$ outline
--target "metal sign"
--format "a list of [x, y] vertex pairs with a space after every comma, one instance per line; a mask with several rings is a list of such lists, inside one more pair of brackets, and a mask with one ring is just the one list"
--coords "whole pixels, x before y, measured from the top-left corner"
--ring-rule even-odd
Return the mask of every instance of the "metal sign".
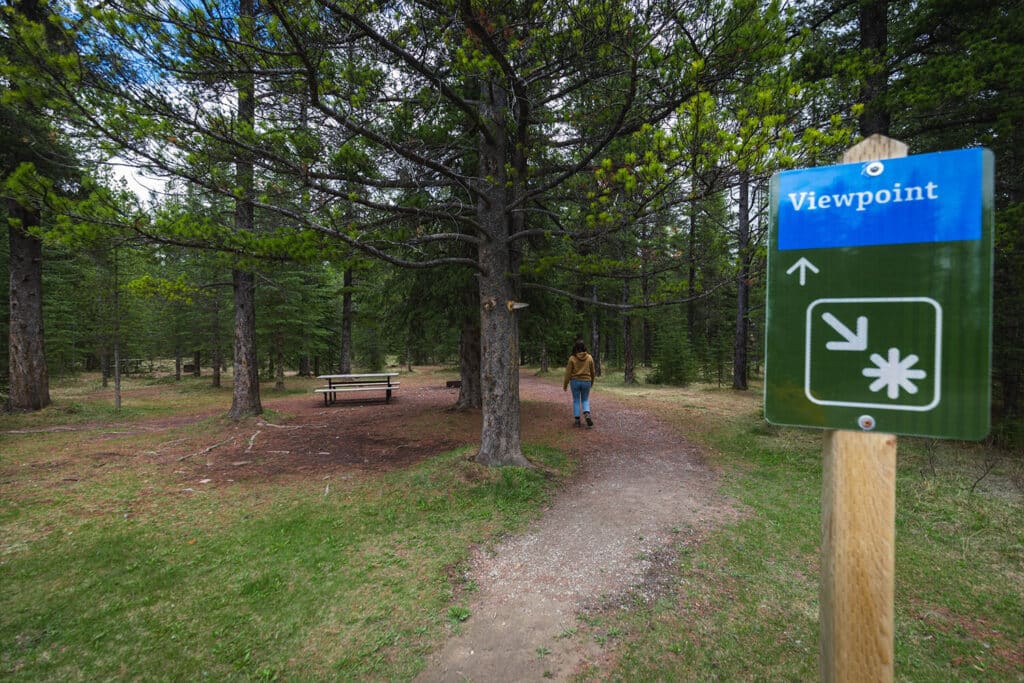
[[994, 159], [987, 149], [970, 149], [778, 173], [772, 180], [768, 286], [765, 416], [772, 423], [840, 429], [859, 429], [948, 438], [981, 439], [988, 433], [990, 400], [993, 199]]

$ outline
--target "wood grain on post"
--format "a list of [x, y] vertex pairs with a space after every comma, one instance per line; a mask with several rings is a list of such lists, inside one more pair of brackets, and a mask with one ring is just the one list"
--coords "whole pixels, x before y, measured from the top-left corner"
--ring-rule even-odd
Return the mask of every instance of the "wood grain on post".
[[821, 679], [828, 682], [893, 681], [893, 674], [896, 436], [889, 434], [828, 430], [825, 435], [823, 472], [821, 593], [820, 597]]
[[[820, 665], [821, 680], [828, 682], [892, 682], [894, 674], [895, 505], [897, 438], [891, 434], [830, 430], [825, 433], [823, 460], [822, 531], [820, 609], [821, 654]], [[873, 135], [846, 151], [842, 159], [843, 164], [907, 156], [907, 144], [879, 135]]]

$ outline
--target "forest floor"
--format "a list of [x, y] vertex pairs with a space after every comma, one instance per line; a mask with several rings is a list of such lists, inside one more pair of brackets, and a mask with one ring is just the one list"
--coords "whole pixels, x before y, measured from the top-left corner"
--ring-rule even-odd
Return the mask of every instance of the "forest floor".
[[[587, 614], [640, 599], [649, 601], [672, 589], [668, 582], [678, 544], [696, 544], [704, 531], [737, 513], [717, 492], [717, 476], [702, 459], [699, 447], [647, 412], [602, 394], [599, 381], [592, 397], [594, 428], [573, 428], [569, 397], [556, 382], [524, 372], [520, 379], [523, 440], [558, 444], [581, 464], [534, 526], [494, 547], [477, 549], [458, 585], [469, 588], [469, 617], [429, 659], [418, 681], [515, 681], [568, 680], [590, 668], [603, 669], [601, 657], [613, 656], [614, 648], [585, 635]], [[479, 413], [438, 412], [455, 401], [456, 392], [412, 375], [402, 375], [402, 387], [391, 402], [355, 401], [311, 405], [308, 395], [268, 401], [272, 409], [295, 416], [283, 424], [241, 427], [213, 453], [197, 458], [188, 477], [201, 476], [208, 484], [285, 476], [332, 476], [341, 468], [375, 470], [402, 467], [479, 438]]]
[[[16, 680], [193, 679], [209, 671], [212, 678], [461, 681], [599, 680], [813, 679], [816, 670], [821, 471], [819, 433], [762, 424], [758, 395], [710, 386], [671, 388], [598, 381], [593, 396], [594, 429], [575, 429], [559, 373], [521, 372], [521, 432], [537, 471], [487, 470], [470, 462], [480, 435], [480, 411], [451, 411], [458, 393], [444, 384], [458, 375], [451, 367], [402, 372], [401, 389], [392, 401], [345, 401], [329, 406], [311, 392], [317, 380], [289, 378], [286, 390], [263, 387], [263, 416], [236, 421], [224, 417], [232, 389], [210, 387], [205, 379], [126, 378], [124, 409], [115, 413], [95, 376], [62, 383], [52, 407], [34, 414], [0, 415], [0, 574], [6, 587], [0, 615], [0, 671]], [[910, 679], [1016, 680], [1021, 669], [1019, 460], [983, 445], [906, 438], [900, 444], [897, 670]]]
[[[719, 494], [717, 478], [697, 446], [648, 412], [603, 393], [599, 381], [592, 396], [593, 429], [572, 426], [570, 398], [555, 377], [521, 373], [522, 441], [560, 447], [579, 465], [527, 530], [473, 550], [468, 564], [450, 570], [457, 604], [468, 604], [469, 618], [451, 624], [447, 640], [429, 657], [420, 681], [503, 681], [564, 680], [605, 668], [616, 655], [613, 641], [588, 632], [588, 617], [639, 600], [648, 602], [673, 590], [672, 569], [680, 545], [695, 546], [707, 530], [737, 515], [733, 505]], [[90, 476], [83, 462], [121, 458], [120, 445], [134, 436], [152, 445], [137, 455], [168, 475], [167, 488], [137, 505], [161, 506], [163, 497], [245, 487], [255, 490], [275, 482], [323, 480], [325, 492], [351, 478], [401, 468], [479, 440], [480, 411], [452, 412], [457, 394], [432, 373], [403, 373], [401, 389], [388, 405], [381, 400], [345, 400], [329, 406], [310, 394], [263, 392], [265, 417], [238, 421], [223, 419], [223, 405], [123, 424], [102, 424], [87, 419], [76, 424], [10, 430], [9, 435], [61, 431], [90, 432], [88, 454], [78, 446], [55, 454], [52, 476], [77, 482]], [[205, 428], [192, 438], [166, 440], [163, 435], [213, 420], [221, 426], [214, 442]], [[164, 390], [160, 385], [132, 389], [133, 402], [158, 401]]]
[[[668, 584], [678, 544], [696, 544], [707, 529], [737, 515], [732, 505], [717, 493], [717, 477], [702, 458], [700, 448], [647, 412], [602, 394], [599, 381], [592, 396], [593, 429], [572, 426], [570, 397], [554, 381], [523, 372], [521, 378], [523, 441], [558, 445], [579, 462], [579, 468], [531, 528], [492, 547], [477, 547], [464, 574], [455, 578], [457, 591], [468, 591], [469, 619], [453, 628], [448, 641], [430, 657], [418, 681], [513, 681], [568, 680], [592, 667], [603, 669], [615, 649], [598, 637], [586, 637], [587, 615], [639, 599], [649, 602], [673, 587]], [[436, 411], [454, 403], [456, 393], [438, 384], [422, 384], [422, 377], [403, 375], [401, 390], [387, 406], [378, 401], [344, 401], [334, 405], [312, 404], [308, 396], [271, 400], [266, 404], [291, 417], [281, 425], [242, 423], [213, 451], [177, 464], [185, 479], [205, 481], [204, 487], [293, 476], [327, 478], [347, 469], [376, 471], [404, 466], [479, 439], [479, 412], [450, 413], [440, 422]]]

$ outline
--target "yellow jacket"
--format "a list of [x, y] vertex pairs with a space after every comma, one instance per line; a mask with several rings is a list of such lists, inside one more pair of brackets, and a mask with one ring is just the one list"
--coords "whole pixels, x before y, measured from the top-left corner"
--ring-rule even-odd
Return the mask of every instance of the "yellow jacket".
[[567, 388], [571, 379], [594, 382], [596, 377], [595, 367], [593, 358], [589, 353], [582, 351], [570, 356], [566, 367], [563, 384], [563, 389]]

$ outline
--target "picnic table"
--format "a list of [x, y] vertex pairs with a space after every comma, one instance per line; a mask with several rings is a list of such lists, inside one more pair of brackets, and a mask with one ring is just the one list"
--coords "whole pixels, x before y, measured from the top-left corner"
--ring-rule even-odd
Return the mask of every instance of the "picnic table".
[[320, 375], [316, 378], [327, 382], [327, 386], [316, 388], [314, 392], [323, 395], [325, 405], [332, 404], [337, 401], [337, 394], [347, 392], [384, 391], [386, 403], [390, 401], [393, 392], [399, 388], [400, 382], [392, 380], [400, 373], [356, 373], [352, 374], [334, 374]]

